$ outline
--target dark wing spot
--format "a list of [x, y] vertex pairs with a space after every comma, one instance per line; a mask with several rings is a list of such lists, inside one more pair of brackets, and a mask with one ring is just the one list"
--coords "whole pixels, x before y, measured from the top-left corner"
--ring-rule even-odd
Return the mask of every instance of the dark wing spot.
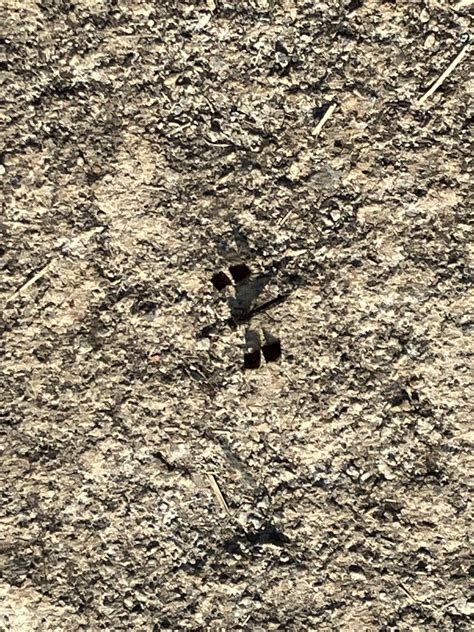
[[217, 273], [212, 276], [211, 281], [217, 290], [222, 291], [226, 287], [232, 284], [230, 279], [223, 271]]
[[260, 339], [258, 332], [251, 330], [246, 330], [245, 335], [244, 369], [256, 369], [260, 367], [261, 362]]
[[266, 330], [264, 330], [265, 343], [262, 348], [263, 354], [266, 362], [273, 362], [278, 360], [281, 356], [281, 344], [279, 339], [275, 336], [271, 334]]
[[273, 362], [278, 360], [281, 356], [281, 345], [279, 341], [274, 342], [268, 345], [264, 345], [262, 349], [264, 357], [267, 362]]
[[248, 351], [244, 354], [244, 369], [258, 369], [261, 364], [261, 354], [259, 349]]
[[245, 264], [241, 263], [239, 264], [233, 265], [229, 267], [230, 274], [236, 283], [239, 283], [248, 278], [251, 274], [251, 269]]

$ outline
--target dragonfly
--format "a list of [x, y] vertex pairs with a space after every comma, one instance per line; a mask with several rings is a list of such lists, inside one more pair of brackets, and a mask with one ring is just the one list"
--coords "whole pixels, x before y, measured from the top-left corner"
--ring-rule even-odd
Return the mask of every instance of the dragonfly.
[[262, 359], [267, 363], [279, 361], [281, 355], [281, 340], [267, 328], [256, 329], [251, 326], [251, 321], [253, 317], [281, 303], [288, 297], [284, 294], [280, 294], [273, 298], [257, 304], [257, 298], [273, 277], [273, 273], [266, 273], [254, 276], [251, 269], [245, 262], [239, 262], [231, 265], [226, 269], [217, 271], [212, 277], [211, 281], [217, 291], [222, 292], [228, 287], [233, 287], [234, 291], [228, 300], [230, 315], [228, 323], [234, 330], [239, 325], [245, 325], [244, 354], [244, 369], [258, 369], [262, 364]]

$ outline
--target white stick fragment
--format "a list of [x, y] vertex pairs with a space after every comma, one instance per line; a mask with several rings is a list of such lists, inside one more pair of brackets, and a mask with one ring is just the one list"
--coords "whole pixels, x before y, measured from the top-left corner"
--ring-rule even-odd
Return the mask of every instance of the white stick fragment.
[[277, 221], [277, 225], [279, 226], [283, 226], [290, 217], [291, 216], [293, 211], [290, 209], [285, 215], [285, 216], [281, 218]]
[[53, 262], [51, 261], [47, 264], [38, 272], [18, 289], [6, 300], [6, 305], [10, 302], [25, 291], [48, 272]]
[[313, 131], [312, 134], [314, 137], [318, 137], [322, 130], [324, 126], [329, 119], [337, 108], [337, 104], [331, 104], [316, 127]]
[[459, 65], [466, 55], [468, 50], [469, 44], [466, 44], [459, 54], [456, 57], [448, 67], [426, 93], [418, 100], [418, 104], [421, 105], [438, 89], [447, 78], [455, 69]]
[[214, 475], [207, 473], [208, 478], [212, 489], [220, 506], [227, 515], [231, 515], [229, 508], [221, 492]]

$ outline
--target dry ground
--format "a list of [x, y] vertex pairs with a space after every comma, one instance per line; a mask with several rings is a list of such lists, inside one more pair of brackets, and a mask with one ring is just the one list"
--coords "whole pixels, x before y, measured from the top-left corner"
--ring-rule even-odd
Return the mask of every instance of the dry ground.
[[[5, 202], [2, 220], [2, 457], [0, 626], [13, 632], [98, 630], [291, 631], [467, 631], [469, 613], [469, 500], [467, 488], [472, 345], [469, 300], [473, 252], [469, 212], [469, 54], [422, 106], [416, 102], [466, 45], [470, 27], [469, 2], [433, 0], [213, 0], [190, 2], [166, 0], [6, 0], [3, 4], [4, 153], [1, 168]], [[253, 320], [281, 337], [283, 360], [254, 371], [242, 371], [242, 327], [229, 328], [226, 296], [212, 287], [211, 274], [238, 259], [271, 278], [258, 300], [288, 294], [287, 300]], [[337, 106], [320, 133], [317, 127], [331, 103]]]

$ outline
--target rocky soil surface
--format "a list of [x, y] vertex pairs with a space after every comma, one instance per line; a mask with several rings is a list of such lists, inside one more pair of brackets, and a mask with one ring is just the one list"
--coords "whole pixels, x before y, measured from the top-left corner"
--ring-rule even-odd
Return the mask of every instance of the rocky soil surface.
[[[440, 0], [136, 0], [6, 0], [3, 6], [4, 151], [0, 165], [4, 195], [1, 225], [2, 431], [0, 529], [0, 628], [13, 632], [140, 631], [463, 631], [474, 611], [468, 590], [470, 576], [468, 465], [472, 412], [472, 217], [470, 213], [469, 128], [472, 81], [469, 39], [471, 2]], [[281, 358], [244, 370], [245, 337], [249, 331], [281, 342]], [[463, 50], [464, 58], [424, 102], [419, 100]], [[223, 272], [229, 283], [219, 290], [211, 280]]]

